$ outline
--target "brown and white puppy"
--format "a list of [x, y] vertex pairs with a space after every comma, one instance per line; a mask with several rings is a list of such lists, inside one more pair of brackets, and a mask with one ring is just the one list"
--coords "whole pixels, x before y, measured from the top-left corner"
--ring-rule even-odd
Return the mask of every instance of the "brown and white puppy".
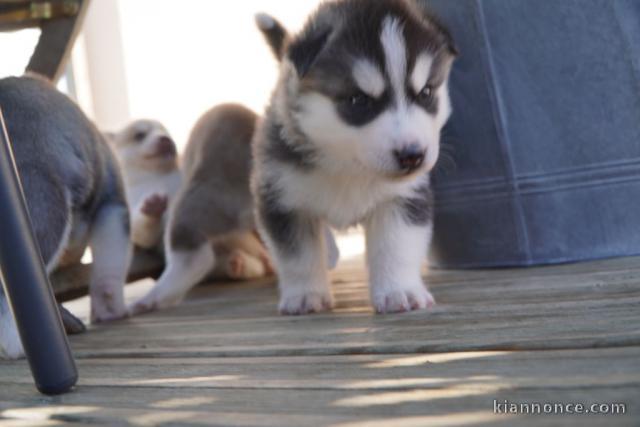
[[134, 314], [170, 306], [181, 301], [186, 292], [218, 267], [232, 277], [241, 278], [252, 278], [265, 276], [270, 270], [267, 252], [254, 232], [253, 203], [250, 191], [249, 180], [251, 165], [251, 143], [257, 119], [256, 114], [241, 105], [225, 104], [212, 109], [199, 120], [191, 134], [182, 163], [183, 183], [170, 210], [168, 225], [165, 234], [165, 270], [153, 289], [132, 307]]
[[161, 249], [169, 204], [173, 201], [180, 188], [182, 177], [178, 163], [178, 156], [176, 146], [165, 127], [159, 122], [152, 120], [137, 120], [119, 132], [109, 135], [122, 169], [127, 197], [131, 209], [132, 241], [136, 246], [146, 249]]
[[372, 304], [377, 312], [396, 312], [427, 308], [435, 302], [421, 279], [421, 269], [431, 237], [432, 213], [429, 173], [438, 159], [440, 132], [451, 112], [447, 86], [450, 71], [456, 52], [448, 32], [439, 22], [410, 0], [336, 0], [322, 3], [298, 35], [289, 36], [276, 21], [265, 15], [257, 16], [258, 24], [281, 63], [280, 77], [254, 142], [254, 170], [252, 182], [257, 208], [259, 228], [274, 260], [278, 274], [281, 297], [279, 307], [283, 314], [305, 314], [329, 309], [334, 304], [324, 255], [327, 244], [323, 227], [343, 228], [362, 223], [365, 229]]

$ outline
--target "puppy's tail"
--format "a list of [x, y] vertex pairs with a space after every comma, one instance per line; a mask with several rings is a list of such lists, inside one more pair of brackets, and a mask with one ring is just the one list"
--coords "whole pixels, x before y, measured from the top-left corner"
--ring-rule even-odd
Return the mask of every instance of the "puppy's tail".
[[281, 61], [284, 55], [284, 48], [289, 36], [288, 32], [283, 25], [270, 15], [263, 13], [258, 13], [255, 17], [256, 24], [266, 40], [273, 53], [278, 61]]

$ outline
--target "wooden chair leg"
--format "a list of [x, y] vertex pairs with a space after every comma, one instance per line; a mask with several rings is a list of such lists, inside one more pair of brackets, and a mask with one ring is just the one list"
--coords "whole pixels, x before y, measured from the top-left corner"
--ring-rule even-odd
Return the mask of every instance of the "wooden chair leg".
[[0, 274], [6, 295], [15, 318], [23, 345], [37, 387], [43, 394], [59, 394], [69, 391], [75, 384], [78, 377], [76, 368], [63, 327], [55, 300], [32, 229], [14, 160], [11, 145], [0, 110]]
[[59, 79], [63, 72], [75, 40], [80, 30], [89, 4], [89, 0], [77, 0], [69, 3], [74, 5], [74, 13], [64, 17], [43, 21], [41, 28], [41, 34], [37, 45], [27, 67], [26, 71], [33, 72], [45, 76], [55, 83]]

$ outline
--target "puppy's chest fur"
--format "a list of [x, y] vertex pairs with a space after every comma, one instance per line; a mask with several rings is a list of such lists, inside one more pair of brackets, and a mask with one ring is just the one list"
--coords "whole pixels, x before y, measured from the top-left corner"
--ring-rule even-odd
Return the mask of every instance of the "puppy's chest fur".
[[412, 197], [415, 193], [416, 181], [386, 182], [380, 178], [347, 174], [341, 175], [332, 174], [322, 170], [301, 172], [283, 168], [280, 172], [278, 180], [278, 187], [282, 189], [282, 198], [281, 203], [288, 208], [308, 212], [323, 219], [336, 228], [345, 228], [362, 222], [380, 205]]

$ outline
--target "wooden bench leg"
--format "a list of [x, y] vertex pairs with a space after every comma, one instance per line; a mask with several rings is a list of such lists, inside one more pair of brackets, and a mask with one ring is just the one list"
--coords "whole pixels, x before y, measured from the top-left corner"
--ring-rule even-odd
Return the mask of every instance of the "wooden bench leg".
[[23, 345], [37, 387], [43, 394], [60, 394], [68, 391], [75, 385], [78, 376], [76, 368], [62, 324], [55, 299], [34, 237], [4, 121], [0, 110], [0, 274], [6, 295], [15, 318]]

